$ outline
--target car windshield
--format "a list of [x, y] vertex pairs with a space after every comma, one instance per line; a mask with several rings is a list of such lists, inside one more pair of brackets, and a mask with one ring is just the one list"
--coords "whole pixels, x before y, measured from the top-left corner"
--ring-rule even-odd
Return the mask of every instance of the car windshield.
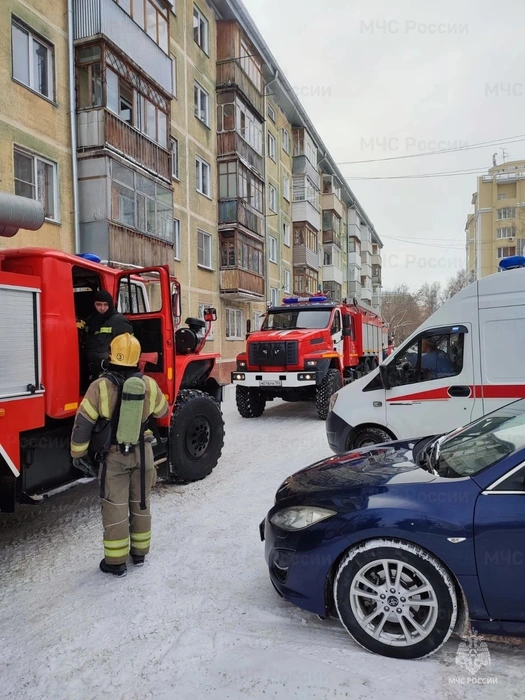
[[525, 447], [525, 398], [485, 416], [466, 427], [451, 432], [440, 445], [436, 459], [435, 468], [440, 476], [452, 478], [470, 476], [477, 473], [516, 451]]
[[289, 310], [269, 312], [260, 330], [300, 329], [323, 329], [328, 327], [331, 315], [331, 309], [325, 309], [313, 310], [307, 309], [300, 309], [296, 310]]

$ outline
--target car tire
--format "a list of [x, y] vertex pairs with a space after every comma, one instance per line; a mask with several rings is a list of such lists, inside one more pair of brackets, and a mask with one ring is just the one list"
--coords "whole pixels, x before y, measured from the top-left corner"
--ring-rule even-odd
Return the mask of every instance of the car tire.
[[[441, 563], [421, 547], [403, 541], [378, 538], [354, 547], [346, 554], [338, 567], [333, 586], [333, 592], [336, 609], [342, 625], [356, 642], [372, 653], [398, 659], [419, 659], [435, 653], [450, 637], [455, 627], [458, 613], [458, 603], [454, 583], [450, 575]], [[424, 588], [419, 594], [411, 592]], [[390, 580], [386, 581], [387, 570]], [[409, 601], [416, 595], [416, 600]]]
[[224, 421], [220, 405], [213, 397], [199, 390], [182, 389], [179, 393], [172, 416], [169, 432], [169, 464], [170, 482], [180, 484], [185, 484], [203, 479], [210, 474], [217, 464], [222, 452], [224, 444]]
[[383, 429], [374, 427], [369, 427], [358, 430], [350, 436], [347, 448], [349, 450], [357, 449], [368, 446], [392, 441], [392, 436]]
[[328, 415], [330, 399], [334, 393], [341, 389], [343, 385], [340, 371], [336, 369], [329, 369], [326, 375], [316, 389], [316, 408], [319, 419], [326, 420]]
[[266, 404], [266, 400], [263, 394], [258, 390], [254, 388], [239, 386], [236, 387], [236, 405], [239, 413], [242, 417], [247, 418], [260, 417], [264, 412]]

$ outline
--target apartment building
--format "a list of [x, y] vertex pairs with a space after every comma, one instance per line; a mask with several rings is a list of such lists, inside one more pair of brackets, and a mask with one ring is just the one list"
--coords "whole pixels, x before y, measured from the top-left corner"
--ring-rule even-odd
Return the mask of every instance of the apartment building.
[[525, 250], [525, 161], [512, 161], [490, 168], [486, 174], [477, 178], [477, 191], [473, 193], [471, 202], [474, 210], [468, 217], [465, 228], [466, 240], [467, 273], [471, 282], [497, 272], [500, 259], [516, 254], [523, 255]]
[[45, 223], [38, 232], [21, 231], [15, 238], [0, 238], [0, 248], [39, 245], [49, 246], [67, 251], [74, 251], [75, 211], [72, 142], [72, 124], [70, 119], [69, 58], [68, 42], [69, 36], [66, 1], [51, 3], [43, 15], [41, 0], [4, 0], [0, 12], [0, 33], [4, 40], [0, 44], [0, 166], [0, 190], [38, 200], [44, 207]]

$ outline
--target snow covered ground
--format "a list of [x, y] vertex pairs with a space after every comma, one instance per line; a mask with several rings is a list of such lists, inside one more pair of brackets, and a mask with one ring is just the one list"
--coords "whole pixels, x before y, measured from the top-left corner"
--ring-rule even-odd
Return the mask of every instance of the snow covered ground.
[[323, 621], [279, 599], [269, 580], [257, 527], [272, 504], [275, 491], [287, 475], [330, 453], [323, 424], [316, 416], [313, 405], [273, 402], [259, 420], [240, 419], [231, 392], [225, 404], [226, 444], [221, 461], [210, 477], [199, 483], [182, 487], [158, 486], [153, 495], [153, 544], [145, 566], [120, 579], [104, 575], [97, 568], [102, 555], [99, 503], [93, 481], [57, 496], [40, 508], [27, 507], [15, 518], [0, 515], [0, 640], [2, 651], [0, 694], [3, 699], [87, 700], [105, 698], [116, 700], [231, 698], [340, 698], [386, 700], [459, 699], [472, 697], [510, 700], [524, 697], [523, 647], [487, 641], [492, 662], [477, 675], [492, 680], [495, 685], [474, 685], [470, 674], [454, 664], [459, 640], [453, 639], [436, 655], [418, 662], [404, 662], [373, 656], [355, 644], [336, 620]]

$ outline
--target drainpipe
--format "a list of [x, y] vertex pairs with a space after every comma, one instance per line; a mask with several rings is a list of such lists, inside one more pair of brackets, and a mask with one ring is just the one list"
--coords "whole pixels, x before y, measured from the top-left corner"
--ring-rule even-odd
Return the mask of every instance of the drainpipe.
[[77, 152], [76, 106], [75, 93], [74, 45], [73, 44], [74, 26], [73, 7], [74, 0], [68, 0], [68, 48], [69, 70], [69, 101], [72, 159], [73, 208], [75, 253], [80, 253], [79, 211], [78, 206], [79, 197], [78, 192], [78, 175]]

